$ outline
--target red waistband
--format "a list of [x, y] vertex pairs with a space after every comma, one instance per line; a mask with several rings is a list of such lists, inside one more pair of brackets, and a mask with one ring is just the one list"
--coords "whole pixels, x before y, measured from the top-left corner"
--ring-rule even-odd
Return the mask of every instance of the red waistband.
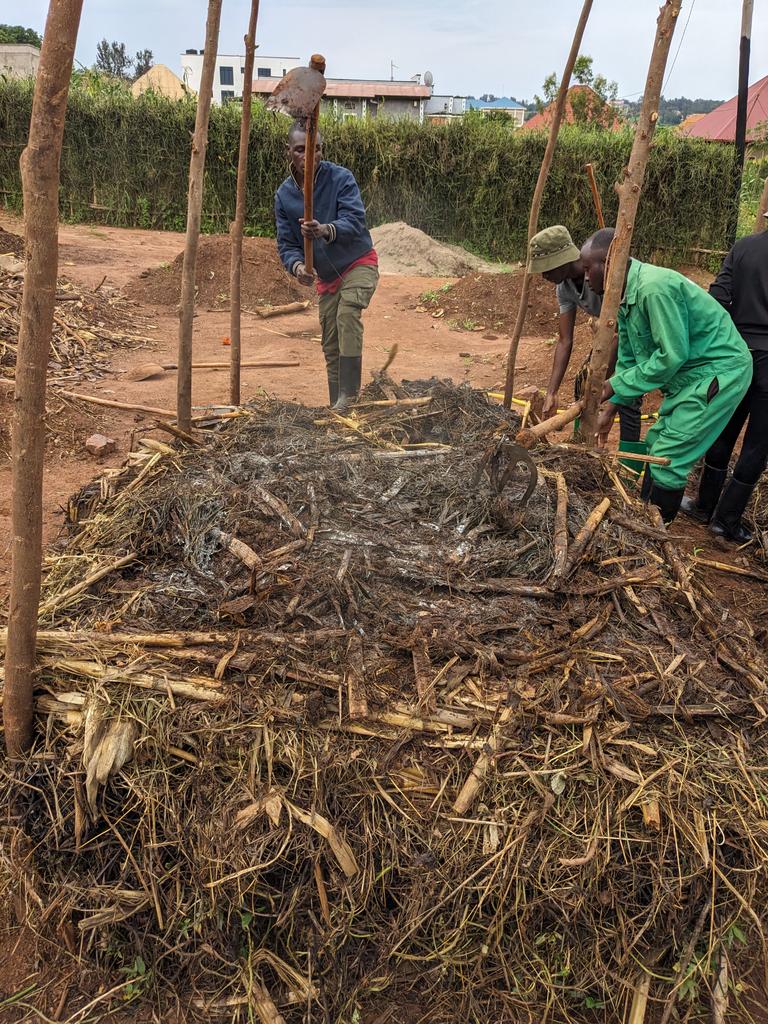
[[378, 257], [375, 249], [371, 249], [370, 251], [352, 263], [344, 270], [342, 274], [331, 281], [325, 282], [318, 279], [316, 287], [319, 295], [330, 294], [334, 294], [341, 286], [345, 277], [354, 269], [361, 266], [378, 266]]

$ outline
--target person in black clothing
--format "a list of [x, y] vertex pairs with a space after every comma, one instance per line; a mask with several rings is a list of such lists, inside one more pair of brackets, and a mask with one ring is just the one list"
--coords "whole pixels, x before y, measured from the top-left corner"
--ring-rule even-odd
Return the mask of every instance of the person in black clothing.
[[[720, 436], [706, 453], [697, 498], [683, 500], [682, 510], [702, 522], [709, 522], [711, 531], [720, 537], [743, 544], [751, 541], [752, 535], [742, 522], [742, 517], [756, 485], [768, 462], [768, 230], [740, 239], [729, 252], [716, 279], [710, 287], [710, 293], [729, 311], [736, 326], [750, 349], [753, 361], [753, 379], [748, 391]], [[728, 465], [736, 443], [746, 422], [746, 430], [740, 454], [727, 487]]]

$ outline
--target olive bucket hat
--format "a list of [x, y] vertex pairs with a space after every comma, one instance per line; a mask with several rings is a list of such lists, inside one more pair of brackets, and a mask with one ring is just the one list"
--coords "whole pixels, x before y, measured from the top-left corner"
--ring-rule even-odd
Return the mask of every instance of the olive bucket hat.
[[538, 232], [531, 240], [529, 247], [529, 256], [528, 269], [530, 273], [541, 274], [555, 269], [580, 258], [580, 251], [575, 245], [567, 229], [561, 225], [555, 225]]

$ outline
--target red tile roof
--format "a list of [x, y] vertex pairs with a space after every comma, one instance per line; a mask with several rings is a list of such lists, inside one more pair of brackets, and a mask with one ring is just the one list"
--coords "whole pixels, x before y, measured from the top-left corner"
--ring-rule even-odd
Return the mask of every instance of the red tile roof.
[[[737, 105], [737, 97], [733, 97], [703, 117], [681, 133], [689, 137], [696, 137], [710, 140], [731, 142], [735, 141], [735, 128]], [[754, 137], [757, 125], [768, 120], [768, 75], [751, 86], [748, 92], [747, 117], [747, 138]]]
[[[602, 101], [594, 90], [585, 85], [574, 85], [568, 90], [563, 118], [563, 123], [574, 124], [575, 117], [571, 100], [581, 94], [586, 95], [586, 104], [588, 109], [595, 103], [595, 115], [594, 120], [599, 121], [614, 130], [618, 130], [621, 123], [618, 115], [614, 113], [611, 124], [610, 108], [602, 109]], [[549, 128], [552, 120], [555, 103], [553, 102], [542, 111], [524, 123], [520, 130], [540, 130]]]

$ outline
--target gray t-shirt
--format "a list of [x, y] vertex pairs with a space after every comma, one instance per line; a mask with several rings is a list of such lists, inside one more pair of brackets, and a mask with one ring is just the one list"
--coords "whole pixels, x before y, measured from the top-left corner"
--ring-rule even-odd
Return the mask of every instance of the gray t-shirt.
[[557, 285], [556, 292], [560, 313], [566, 313], [578, 307], [594, 317], [599, 317], [602, 305], [602, 297], [591, 289], [585, 275], [581, 289], [574, 280], [568, 279]]

